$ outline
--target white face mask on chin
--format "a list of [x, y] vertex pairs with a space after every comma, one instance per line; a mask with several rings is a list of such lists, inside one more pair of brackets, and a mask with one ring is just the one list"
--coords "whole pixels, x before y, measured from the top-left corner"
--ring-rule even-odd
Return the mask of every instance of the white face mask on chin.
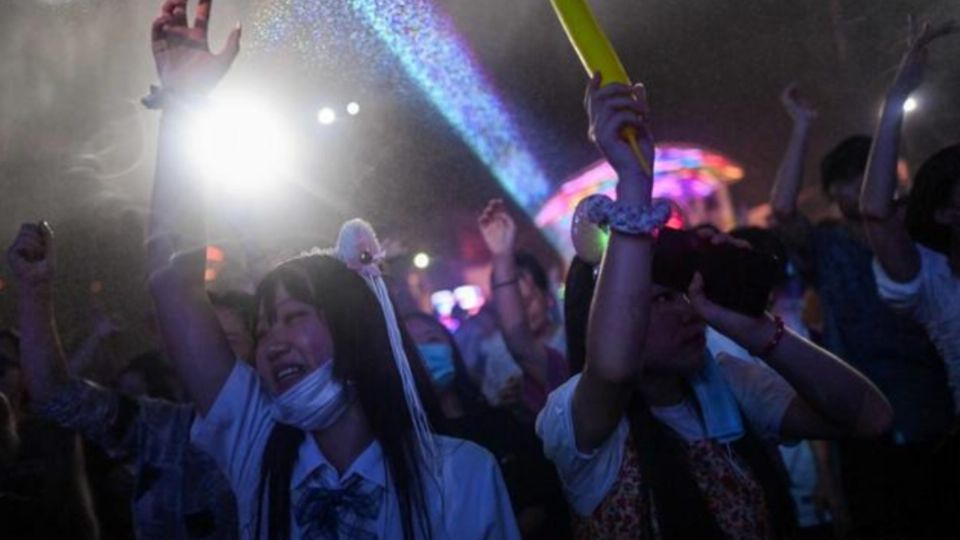
[[333, 361], [331, 360], [309, 374], [281, 395], [276, 397], [272, 405], [272, 416], [277, 422], [299, 428], [305, 431], [323, 430], [331, 425], [344, 414], [352, 402], [351, 394], [333, 375]]

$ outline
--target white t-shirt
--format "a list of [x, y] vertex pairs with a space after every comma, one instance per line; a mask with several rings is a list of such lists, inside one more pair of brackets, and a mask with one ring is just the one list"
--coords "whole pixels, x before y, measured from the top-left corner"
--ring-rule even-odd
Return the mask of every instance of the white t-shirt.
[[[778, 447], [790, 480], [790, 492], [795, 504], [797, 522], [800, 527], [811, 527], [831, 522], [831, 516], [820, 516], [812, 500], [819, 480], [817, 470], [815, 457], [809, 442], [805, 440], [795, 444], [789, 442]], [[726, 354], [750, 360], [759, 365], [766, 365], [761, 359], [750, 356], [748, 352], [729, 338], [708, 326], [707, 333], [707, 348], [714, 355]], [[809, 338], [809, 332], [796, 317], [789, 317], [795, 320], [793, 324], [786, 323], [790, 329], [805, 338]], [[785, 320], [789, 320], [786, 314], [782, 314]]]
[[[629, 431], [629, 422], [624, 416], [608, 439], [599, 447], [589, 452], [581, 452], [576, 446], [572, 415], [572, 401], [575, 389], [580, 379], [579, 373], [550, 394], [546, 406], [537, 418], [536, 429], [544, 444], [544, 452], [557, 468], [569, 503], [578, 514], [589, 517], [613, 488], [620, 472]], [[772, 369], [727, 355], [719, 355], [716, 360], [738, 404], [755, 432], [765, 439], [778, 440], [783, 416], [796, 394], [792, 387]], [[695, 406], [687, 401], [671, 407], [651, 407], [652, 415], [689, 442], [706, 439], [705, 429]]]
[[[238, 362], [205, 417], [196, 417], [190, 439], [215, 459], [230, 481], [237, 499], [239, 526], [242, 538], [250, 539], [254, 535], [260, 467], [265, 447], [275, 422], [271, 415], [271, 400], [253, 369], [243, 362]], [[433, 530], [433, 539], [518, 539], [519, 535], [508, 495], [498, 465], [490, 453], [471, 442], [438, 436], [437, 441], [443, 460], [442, 489], [424, 476], [424, 497]], [[380, 445], [375, 440], [341, 476], [326, 459], [312, 436], [307, 436], [300, 447], [291, 480], [291, 491], [310, 481], [331, 489], [338, 489], [355, 475], [383, 487], [384, 500], [377, 521], [377, 539], [402, 539], [403, 533], [398, 501], [390, 481]], [[291, 539], [301, 539], [301, 532], [291, 515]]]
[[936, 346], [946, 366], [949, 386], [952, 390], [956, 412], [960, 412], [960, 279], [951, 272], [946, 256], [915, 243], [920, 256], [921, 267], [917, 276], [909, 283], [898, 283], [886, 274], [879, 262], [874, 258], [873, 268], [880, 297], [894, 308], [907, 314], [923, 326], [931, 340]]

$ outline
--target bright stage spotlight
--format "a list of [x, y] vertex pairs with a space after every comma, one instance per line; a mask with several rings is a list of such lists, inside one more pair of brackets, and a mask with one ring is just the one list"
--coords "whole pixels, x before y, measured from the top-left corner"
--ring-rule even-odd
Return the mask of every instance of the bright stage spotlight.
[[916, 99], [910, 96], [903, 104], [903, 112], [908, 113], [915, 111], [918, 107], [918, 103]]
[[328, 107], [324, 107], [318, 111], [317, 117], [318, 121], [321, 125], [330, 125], [334, 123], [337, 119], [336, 112], [332, 109]]
[[270, 184], [277, 182], [290, 174], [294, 155], [293, 142], [277, 116], [261, 103], [252, 100], [234, 99], [212, 101], [209, 108], [197, 114], [193, 122], [188, 139], [189, 151], [194, 164], [199, 170], [205, 181], [213, 183], [227, 192], [242, 195], [254, 195]]
[[415, 255], [413, 259], [413, 263], [416, 268], [421, 269], [425, 269], [429, 267], [431, 260], [428, 254], [422, 252]]
[[346, 109], [348, 113], [353, 116], [359, 114], [360, 110], [360, 105], [355, 102], [351, 102], [347, 104]]

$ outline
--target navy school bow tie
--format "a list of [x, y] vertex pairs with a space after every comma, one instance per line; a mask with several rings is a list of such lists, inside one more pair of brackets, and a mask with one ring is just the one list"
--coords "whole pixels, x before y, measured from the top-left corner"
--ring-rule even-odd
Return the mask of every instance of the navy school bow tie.
[[320, 487], [309, 487], [299, 490], [294, 508], [296, 521], [301, 531], [303, 540], [333, 540], [346, 539], [375, 540], [378, 536], [377, 532], [378, 519], [383, 500], [384, 488], [358, 475], [354, 475], [339, 489], [331, 489]]

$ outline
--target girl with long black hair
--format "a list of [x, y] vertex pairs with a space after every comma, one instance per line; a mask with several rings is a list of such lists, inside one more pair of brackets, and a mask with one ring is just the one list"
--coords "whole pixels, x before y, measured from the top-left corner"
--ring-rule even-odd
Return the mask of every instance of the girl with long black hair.
[[149, 283], [165, 348], [195, 402], [198, 414], [190, 440], [208, 452], [225, 472], [236, 495], [241, 537], [281, 539], [517, 538], [517, 530], [499, 468], [490, 454], [473, 443], [435, 435], [431, 426], [440, 422], [437, 405], [411, 340], [402, 329], [378, 267], [384, 255], [370, 226], [356, 220], [345, 225], [334, 249], [309, 253], [285, 262], [269, 273], [257, 286], [254, 367], [236, 360], [204, 289], [205, 252], [204, 187], [186, 162], [186, 143], [192, 110], [226, 73], [239, 50], [240, 27], [230, 33], [225, 51], [215, 55], [208, 50], [207, 33], [212, 0], [199, 0], [194, 25], [187, 25], [187, 0], [168, 0], [152, 26], [153, 51], [161, 82], [144, 101], [150, 107], [163, 109], [148, 241]]
[[[777, 318], [747, 316], [715, 304], [705, 297], [703, 279], [697, 273], [687, 292], [658, 284], [670, 282], [657, 271], [655, 234], [669, 216], [669, 208], [651, 201], [652, 175], [641, 166], [621, 134], [632, 127], [649, 164], [653, 162], [653, 143], [645, 122], [648, 111], [643, 88], [614, 84], [600, 88], [599, 75], [589, 85], [586, 103], [590, 119], [590, 135], [618, 174], [617, 201], [597, 206], [588, 217], [609, 225], [611, 236], [598, 268], [579, 259], [573, 263], [566, 286], [568, 346], [571, 359], [584, 358], [585, 370], [552, 393], [536, 424], [548, 456], [557, 465], [569, 501], [577, 515], [576, 538], [770, 538], [790, 535], [790, 504], [777, 463], [768, 452], [769, 440], [879, 435], [888, 427], [892, 413], [883, 395], [861, 375], [835, 357], [788, 331]], [[773, 369], [725, 356], [712, 359], [705, 350], [705, 331], [707, 323], [765, 360]], [[707, 229], [704, 237], [715, 244], [732, 241]]]

